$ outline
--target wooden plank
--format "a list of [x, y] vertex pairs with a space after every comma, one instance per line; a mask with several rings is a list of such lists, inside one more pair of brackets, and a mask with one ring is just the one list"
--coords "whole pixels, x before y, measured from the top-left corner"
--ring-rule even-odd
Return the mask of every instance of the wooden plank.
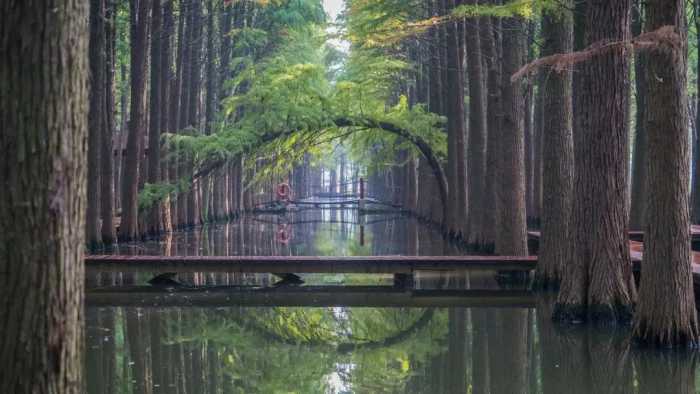
[[147, 286], [115, 286], [88, 290], [86, 294], [85, 304], [89, 307], [192, 307], [267, 306], [324, 307], [342, 306], [351, 307], [488, 307], [531, 308], [535, 306], [534, 293], [524, 290], [404, 290], [389, 286], [314, 286], [269, 288], [257, 288], [226, 286], [218, 286], [195, 289], [166, 289]]
[[530, 271], [536, 267], [537, 256], [526, 257], [512, 256], [374, 256], [352, 257], [298, 256], [132, 256], [93, 255], [84, 257], [87, 269], [92, 271], [107, 272], [215, 272], [281, 273], [289, 272], [302, 273], [410, 273], [421, 270], [477, 270], [500, 271]]

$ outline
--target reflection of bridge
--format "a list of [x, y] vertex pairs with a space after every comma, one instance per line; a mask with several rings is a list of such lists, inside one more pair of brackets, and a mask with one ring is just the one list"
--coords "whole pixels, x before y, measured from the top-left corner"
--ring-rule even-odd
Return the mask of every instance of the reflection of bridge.
[[291, 287], [266, 287], [262, 288], [235, 286], [208, 286], [196, 288], [169, 289], [147, 286], [116, 286], [91, 289], [86, 292], [86, 305], [94, 307], [115, 306], [166, 307], [182, 306], [187, 307], [266, 306], [311, 307], [329, 307], [336, 306], [359, 307], [491, 307], [532, 308], [535, 304], [535, 297], [533, 293], [523, 290], [408, 290], [390, 286], [313, 286]]

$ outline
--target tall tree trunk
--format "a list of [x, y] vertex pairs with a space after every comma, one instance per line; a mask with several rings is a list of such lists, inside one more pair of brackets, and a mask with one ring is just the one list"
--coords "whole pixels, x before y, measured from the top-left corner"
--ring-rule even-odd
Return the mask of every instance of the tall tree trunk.
[[[696, 103], [695, 126], [696, 124], [695, 139], [695, 143], [693, 157], [693, 167], [695, 171], [693, 178], [692, 193], [692, 201], [691, 220], [692, 224], [700, 224], [700, 170], [700, 139], [700, 117], [700, 108], [697, 103], [700, 103], [700, 78], [696, 78], [696, 95], [697, 99]], [[694, 3], [694, 19], [696, 31], [700, 31], [700, 1], [695, 0]], [[700, 34], [696, 34], [696, 46], [700, 49]], [[700, 57], [697, 57], [697, 70], [700, 70]]]
[[[90, 33], [89, 46], [90, 68], [90, 109], [88, 117], [88, 176], [87, 189], [88, 201], [86, 215], [86, 241], [89, 248], [93, 248], [101, 244], [101, 234], [99, 209], [100, 199], [100, 176], [101, 168], [100, 164], [101, 148], [105, 122], [103, 109], [104, 91], [105, 37], [105, 29], [104, 25], [105, 15], [105, 7], [104, 0], [90, 0]], [[111, 160], [111, 154], [106, 157], [102, 157], [102, 160]]]
[[[192, 0], [190, 3], [192, 28], [189, 42], [190, 48], [190, 81], [189, 101], [185, 110], [189, 111], [188, 120], [188, 126], [192, 126], [195, 130], [199, 131], [200, 123], [201, 72], [202, 40], [203, 31], [202, 14], [202, 7], [201, 0]], [[189, 217], [188, 220], [188, 225], [197, 225], [201, 223], [202, 208], [199, 196], [201, 184], [199, 180], [195, 180], [192, 185], [187, 200]], [[188, 174], [192, 175], [193, 169], [193, 162], [188, 163]]]
[[[177, 96], [172, 95], [174, 84], [172, 47], [175, 30], [175, 24], [173, 12], [174, 0], [164, 0], [162, 5], [163, 9], [163, 34], [161, 40], [160, 71], [162, 75], [160, 83], [160, 128], [161, 132], [172, 132], [172, 116], [170, 112], [172, 108], [172, 101], [177, 101]], [[173, 210], [170, 196], [167, 196], [161, 205], [162, 230], [170, 233], [173, 229]], [[161, 170], [160, 179], [165, 182], [175, 180], [172, 173], [173, 167], [169, 161], [160, 164]], [[167, 146], [163, 146], [161, 151], [166, 152]]]
[[[442, 85], [440, 65], [441, 55], [440, 48], [441, 44], [439, 27], [433, 27], [430, 31], [430, 46], [429, 55], [430, 59], [429, 70], [429, 110], [434, 113], [438, 114], [442, 114], [443, 110], [442, 95]], [[435, 4], [441, 0], [428, 0], [434, 16], [438, 14], [438, 8]]]
[[525, 87], [522, 81], [511, 83], [510, 78], [525, 62], [526, 57], [525, 44], [525, 24], [523, 19], [516, 17], [503, 19], [503, 26], [503, 111], [504, 117], [502, 122], [500, 173], [498, 179], [499, 194], [501, 211], [500, 218], [500, 226], [496, 241], [496, 253], [507, 255], [528, 255], [525, 203], [524, 144], [524, 105]]
[[122, 218], [119, 230], [119, 239], [125, 241], [129, 241], [136, 238], [138, 230], [138, 186], [143, 156], [143, 138], [146, 132], [146, 113], [145, 102], [148, 38], [147, 36], [151, 4], [151, 0], [131, 0], [130, 7], [131, 73], [131, 105], [129, 127], [129, 135], [127, 143], [126, 161], [122, 178]]
[[[572, 75], [570, 70], [551, 70], [542, 78], [543, 114], [543, 121], [546, 132], [542, 133], [543, 177], [543, 196], [541, 229], [542, 233], [536, 276], [537, 286], [557, 288], [560, 282], [564, 265], [569, 260], [571, 248], [569, 234], [569, 226], [573, 187], [572, 85]], [[570, 9], [574, 3], [568, 0], [564, 0], [562, 8], [553, 13], [545, 13], [542, 22], [542, 32], [544, 43], [542, 50], [542, 56], [571, 52], [573, 47], [573, 21]]]
[[[216, 110], [217, 92], [219, 88], [217, 85], [217, 72], [215, 71], [216, 53], [214, 49], [216, 32], [214, 22], [215, 10], [213, 0], [208, 0], [206, 4], [207, 16], [206, 66], [205, 68], [206, 86], [205, 106], [204, 129], [205, 134], [211, 134], [213, 130], [214, 115]], [[212, 195], [214, 190], [211, 185], [221, 182], [222, 172], [217, 170], [214, 175], [205, 179], [202, 184], [202, 194], [203, 220], [208, 222], [212, 221], [215, 215], [215, 208], [212, 204], [215, 200]]]
[[[639, 51], [635, 53], [636, 114], [635, 127], [635, 135], [633, 151], [632, 174], [631, 202], [630, 215], [630, 230], [642, 230], [644, 225], [645, 207], [647, 198], [645, 189], [646, 185], [646, 170], [647, 136], [645, 120], [646, 94], [646, 86], [644, 78], [646, 56], [644, 52]], [[641, 0], [634, 0], [633, 13], [632, 32], [633, 36], [638, 36], [642, 31], [643, 15], [641, 7]]]
[[[161, 123], [162, 119], [161, 114], [161, 86], [164, 82], [162, 77], [163, 71], [161, 68], [162, 42], [164, 37], [163, 32], [163, 14], [161, 4], [161, 0], [152, 0], [151, 39], [150, 96], [148, 144], [148, 151], [147, 158], [148, 162], [147, 171], [147, 182], [151, 184], [157, 184], [160, 180], [160, 141]], [[150, 235], [158, 235], [161, 231], [161, 203], [157, 202], [148, 210], [147, 217], [146, 233]]]
[[[178, 110], [175, 114], [178, 118], [178, 130], [182, 130], [189, 126], [189, 104], [191, 69], [191, 43], [192, 39], [191, 0], [182, 0], [180, 3], [180, 22], [178, 40], [178, 75], [179, 103]], [[178, 214], [178, 227], [187, 227], [189, 224], [189, 195], [190, 191], [180, 193], [177, 204]], [[187, 177], [188, 172], [187, 159], [180, 157], [177, 161], [177, 173], [180, 178]]]
[[[500, 175], [498, 171], [500, 158], [502, 110], [500, 82], [501, 78], [501, 70], [500, 19], [486, 17], [482, 20], [482, 24], [488, 24], [488, 28], [481, 30], [490, 32], [481, 36], [482, 42], [482, 52], [486, 60], [487, 70], [487, 128], [486, 177], [483, 217], [484, 234], [483, 239], [483, 249], [490, 250], [495, 247], [496, 239], [496, 229], [500, 221], [499, 214], [498, 180]], [[490, 0], [488, 4], [497, 4], [498, 0]]]
[[[457, 22], [448, 22], [446, 28], [446, 81], [445, 98], [446, 102], [445, 113], [447, 118], [448, 146], [447, 170], [449, 187], [448, 194], [448, 207], [450, 213], [446, 221], [447, 228], [453, 236], [463, 236], [463, 229], [466, 222], [466, 189], [465, 144], [466, 133], [464, 122], [465, 117], [463, 81], [463, 68], [461, 63], [459, 27]], [[449, 11], [461, 3], [461, 0], [447, 0], [448, 4], [447, 11]]]
[[654, 160], [647, 160], [647, 189], [655, 192], [647, 194], [644, 253], [638, 305], [635, 320], [635, 336], [644, 342], [665, 346], [683, 346], [698, 343], [698, 329], [690, 251], [689, 187], [690, 175], [689, 168], [690, 154], [688, 100], [686, 88], [687, 56], [687, 29], [685, 13], [685, 0], [666, 1], [646, 0], [645, 31], [652, 31], [667, 25], [673, 26], [680, 41], [680, 47], [652, 50], [647, 55], [647, 65], [644, 76], [648, 92], [644, 108], [648, 138], [648, 156]]
[[[628, 185], [628, 159], [629, 65], [627, 48], [618, 48], [588, 59], [580, 67], [580, 97], [575, 110], [580, 113], [574, 136], [575, 158], [574, 198], [570, 225], [574, 247], [571, 261], [565, 268], [555, 314], [556, 319], [566, 321], [588, 320], [604, 323], [629, 320], [636, 293], [633, 280], [628, 241], [627, 197]], [[585, 43], [589, 45], [604, 40], [623, 41], [630, 38], [630, 0], [622, 0], [612, 3], [588, 2], [586, 14]]]
[[[483, 74], [479, 25], [480, 19], [476, 18], [468, 20], [465, 26], [467, 58], [467, 71], [469, 79], [469, 134], [467, 176], [469, 195], [467, 221], [468, 219], [468, 228], [467, 232], [468, 242], [475, 245], [481, 245], [483, 241], [483, 225], [484, 195], [486, 155], [486, 107], [484, 101]], [[466, 4], [476, 4], [476, 0], [467, 0]]]
[[104, 101], [102, 110], [105, 114], [101, 150], [101, 186], [100, 194], [101, 198], [100, 204], [101, 216], [101, 237], [103, 244], [112, 245], [116, 239], [114, 219], [114, 199], [115, 195], [114, 174], [114, 160], [112, 139], [114, 135], [115, 124], [114, 117], [115, 104], [114, 93], [115, 60], [116, 56], [116, 22], [117, 6], [115, 2], [110, 2], [106, 10], [105, 36], [106, 40], [105, 50], [106, 54], [105, 64], [104, 93]]
[[88, 76], [89, 3], [85, 1], [65, 0], [26, 1], [11, 0], [0, 3], [0, 122], [0, 183], [3, 191], [0, 195], [0, 329], [2, 336], [0, 343], [0, 387], [6, 393], [82, 393], [83, 305], [84, 269], [82, 259], [84, 252], [87, 166]]

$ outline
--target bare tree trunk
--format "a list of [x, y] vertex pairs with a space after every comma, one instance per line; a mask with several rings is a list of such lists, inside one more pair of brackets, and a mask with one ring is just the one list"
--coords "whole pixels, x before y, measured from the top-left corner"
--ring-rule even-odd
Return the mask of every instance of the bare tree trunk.
[[[571, 248], [569, 233], [569, 226], [573, 187], [573, 146], [572, 123], [572, 75], [570, 70], [548, 70], [542, 79], [543, 113], [543, 121], [546, 132], [542, 134], [543, 176], [543, 196], [541, 228], [542, 232], [536, 276], [537, 285], [544, 288], [550, 287], [557, 288], [560, 282], [565, 262], [569, 261]], [[573, 25], [572, 14], [568, 10], [574, 4], [570, 1], [564, 0], [562, 7], [555, 14], [547, 13], [543, 16], [542, 27], [543, 41], [542, 56], [571, 52], [573, 45]]]
[[[483, 249], [490, 250], [495, 249], [496, 237], [496, 229], [500, 223], [499, 214], [499, 202], [497, 182], [500, 176], [498, 172], [500, 159], [502, 109], [500, 83], [501, 79], [501, 72], [500, 19], [485, 17], [481, 22], [488, 25], [488, 34], [481, 36], [482, 42], [482, 52], [486, 60], [487, 68], [487, 128], [486, 177], [483, 218], [484, 233], [483, 240]], [[488, 4], [497, 4], [498, 0], [490, 0]]]
[[[162, 74], [160, 84], [160, 128], [161, 132], [168, 132], [173, 131], [171, 121], [171, 117], [172, 101], [177, 101], [177, 96], [171, 96], [174, 84], [172, 49], [171, 50], [175, 31], [173, 11], [173, 4], [174, 0], [164, 0], [162, 5], [163, 9], [163, 33], [161, 41], [160, 70]], [[168, 195], [161, 204], [161, 216], [162, 230], [166, 232], [172, 232], [173, 228], [173, 213], [171, 199]], [[160, 163], [160, 177], [161, 181], [167, 182], [173, 180], [172, 171], [173, 167], [168, 161]], [[161, 155], [167, 152], [167, 146], [161, 144]]]
[[105, 36], [106, 40], [105, 50], [106, 54], [105, 64], [104, 95], [104, 101], [102, 109], [105, 115], [101, 148], [101, 187], [100, 192], [101, 200], [100, 204], [101, 216], [101, 237], [103, 244], [112, 245], [116, 239], [114, 219], [114, 201], [115, 195], [114, 160], [112, 139], [114, 135], [115, 126], [114, 115], [115, 106], [114, 91], [115, 60], [116, 56], [116, 19], [117, 7], [115, 2], [110, 2], [106, 10]]
[[682, 41], [682, 48], [649, 51], [644, 77], [648, 92], [644, 108], [648, 138], [648, 152], [647, 171], [646, 188], [655, 192], [647, 194], [644, 252], [639, 298], [635, 319], [635, 336], [645, 342], [665, 347], [695, 345], [698, 340], [698, 328], [690, 253], [689, 180], [690, 142], [688, 136], [688, 98], [686, 89], [687, 55], [687, 29], [685, 13], [685, 0], [666, 1], [646, 0], [645, 31], [653, 31], [663, 26], [672, 25]]
[[[178, 37], [178, 76], [179, 102], [178, 111], [174, 113], [178, 118], [178, 130], [182, 130], [189, 126], [189, 104], [191, 69], [191, 40], [192, 42], [191, 0], [182, 0], [180, 3], [180, 23]], [[189, 197], [192, 190], [180, 193], [177, 204], [178, 214], [178, 226], [181, 228], [189, 226]], [[187, 159], [180, 157], [177, 161], [177, 173], [180, 178], [187, 176], [188, 172]]]
[[143, 138], [147, 130], [145, 100], [148, 39], [147, 35], [151, 5], [151, 0], [132, 0], [130, 4], [131, 69], [131, 104], [129, 128], [129, 134], [127, 145], [126, 161], [122, 178], [122, 217], [119, 232], [119, 239], [127, 242], [136, 238], [138, 230], [138, 197], [140, 172], [142, 168], [143, 150]]
[[[213, 132], [214, 116], [218, 107], [217, 102], [217, 92], [220, 88], [217, 85], [217, 72], [215, 68], [216, 63], [215, 40], [216, 35], [214, 19], [216, 11], [213, 0], [209, 0], [206, 4], [207, 14], [207, 31], [206, 54], [206, 69], [205, 73], [206, 81], [206, 89], [204, 129], [207, 136]], [[223, 172], [216, 172], [211, 178], [204, 183], [202, 192], [203, 198], [203, 206], [206, 207], [204, 220], [208, 221], [212, 221], [216, 215], [216, 208], [212, 203], [219, 202], [215, 195], [216, 190], [214, 186], [222, 181]]]
[[[486, 151], [486, 110], [483, 81], [483, 73], [479, 25], [480, 19], [474, 18], [467, 21], [465, 25], [467, 57], [467, 71], [469, 78], [469, 134], [467, 176], [469, 195], [467, 220], [468, 224], [467, 237], [470, 244], [479, 245], [483, 244], [483, 219], [485, 179]], [[467, 0], [465, 4], [476, 4], [476, 0]]]
[[[447, 170], [449, 187], [448, 194], [448, 207], [450, 213], [446, 221], [447, 228], [452, 235], [460, 237], [464, 235], [463, 231], [466, 220], [466, 183], [465, 142], [466, 134], [464, 122], [465, 115], [464, 98], [463, 68], [461, 63], [460, 50], [459, 28], [457, 22], [448, 22], [446, 29], [446, 70], [445, 113], [447, 117], [448, 149]], [[461, 0], [446, 0], [448, 5], [447, 12], [459, 4]]]
[[[189, 100], [185, 109], [189, 113], [187, 126], [191, 126], [198, 131], [200, 130], [200, 118], [201, 74], [202, 38], [203, 34], [202, 11], [202, 7], [201, 0], [191, 0], [190, 5], [191, 18], [192, 26], [189, 44], [190, 48], [190, 81]], [[188, 225], [197, 225], [201, 223], [202, 215], [202, 208], [199, 196], [201, 185], [200, 180], [195, 180], [192, 185], [187, 197], [188, 211], [189, 215], [188, 220]], [[192, 175], [193, 169], [193, 163], [188, 163], [188, 174]]]
[[[161, 68], [162, 42], [164, 38], [163, 29], [163, 14], [160, 0], [152, 0], [151, 39], [150, 95], [148, 144], [147, 165], [147, 183], [156, 184], [160, 181], [161, 170], [160, 165], [160, 139], [162, 115], [161, 110], [161, 86], [164, 82], [162, 76], [163, 72]], [[147, 212], [146, 225], [146, 233], [150, 235], [158, 235], [161, 231], [161, 213], [162, 207], [160, 202], [156, 202]]]
[[0, 183], [3, 191], [0, 196], [0, 328], [2, 335], [0, 342], [0, 386], [5, 393], [29, 394], [58, 393], [77, 394], [83, 392], [83, 305], [84, 269], [82, 260], [85, 240], [86, 184], [87, 175], [88, 77], [89, 2], [85, 1], [65, 0], [24, 1], [10, 0], [0, 3], [0, 123]]
[[[700, 142], [700, 112], [700, 108], [697, 104], [700, 103], [700, 78], [696, 78], [696, 89], [698, 93], [696, 93], [697, 99], [696, 103], [695, 125], [696, 125], [694, 154], [693, 159], [694, 167], [695, 171], [693, 179], [692, 192], [692, 201], [691, 220], [692, 224], [700, 224], [700, 169]], [[695, 0], [694, 3], [694, 19], [696, 31], [700, 31], [700, 1]], [[696, 46], [700, 49], [700, 34], [696, 34]], [[700, 57], [697, 58], [697, 69], [700, 70]]]
[[510, 78], [525, 62], [525, 24], [521, 18], [505, 18], [503, 22], [503, 109], [504, 116], [501, 139], [501, 145], [500, 176], [494, 181], [498, 182], [501, 212], [499, 229], [496, 241], [496, 252], [505, 255], [528, 255], [525, 203], [524, 144], [524, 101], [525, 87], [522, 81], [511, 83]]
[[105, 123], [103, 107], [104, 99], [104, 65], [106, 60], [105, 55], [105, 30], [104, 26], [105, 14], [105, 7], [104, 0], [90, 0], [90, 35], [89, 46], [90, 68], [90, 108], [88, 116], [88, 176], [87, 189], [88, 201], [86, 215], [86, 242], [89, 248], [93, 248], [101, 244], [101, 234], [99, 209], [100, 201], [100, 176], [101, 169], [100, 160], [111, 160], [111, 155], [101, 158], [101, 147]]
[[[581, 114], [574, 135], [575, 159], [574, 198], [570, 226], [574, 245], [572, 258], [565, 268], [555, 314], [556, 319], [566, 321], [590, 320], [594, 322], [606, 323], [629, 320], [636, 295], [629, 252], [627, 207], [628, 185], [628, 160], [629, 66], [627, 49], [621, 48], [593, 57], [580, 65], [579, 102], [575, 102], [575, 110]], [[588, 2], [586, 15], [585, 43], [589, 45], [603, 40], [623, 41], [630, 38], [630, 0], [622, 0], [614, 3]]]

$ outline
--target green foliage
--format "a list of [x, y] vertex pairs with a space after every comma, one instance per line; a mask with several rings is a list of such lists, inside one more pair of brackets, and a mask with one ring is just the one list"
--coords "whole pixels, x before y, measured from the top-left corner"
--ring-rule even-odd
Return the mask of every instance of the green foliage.
[[[348, 144], [351, 158], [368, 163], [386, 163], [400, 149], [417, 153], [412, 146], [394, 135], [371, 127], [338, 127], [334, 122], [339, 119], [356, 121], [388, 122], [426, 140], [438, 155], [444, 155], [446, 148], [442, 127], [443, 119], [427, 111], [421, 106], [409, 106], [406, 99], [396, 93], [399, 87], [405, 85], [404, 77], [412, 67], [403, 59], [386, 51], [369, 48], [356, 48], [348, 56], [327, 45], [328, 36], [325, 30], [323, 10], [318, 0], [269, 1], [261, 11], [260, 22], [253, 27], [232, 31], [239, 55], [231, 66], [236, 75], [225, 84], [235, 95], [222, 98], [222, 111], [210, 135], [183, 131], [166, 136], [169, 154], [168, 159], [192, 163], [197, 170], [242, 156], [248, 158], [248, 165], [257, 164], [257, 179], [265, 179], [288, 171], [308, 154], [315, 158], [328, 158], [340, 143]], [[162, 194], [167, 188], [143, 197], [145, 206]], [[350, 13], [348, 18], [353, 22], [355, 17]], [[392, 100], [396, 105], [387, 106]]]
[[143, 189], [139, 194], [138, 199], [138, 206], [140, 211], [146, 211], [152, 208], [159, 202], [164, 200], [168, 197], [175, 199], [179, 193], [186, 192], [190, 187], [191, 183], [185, 179], [181, 179], [176, 183], [160, 183], [156, 184], [146, 183]]

